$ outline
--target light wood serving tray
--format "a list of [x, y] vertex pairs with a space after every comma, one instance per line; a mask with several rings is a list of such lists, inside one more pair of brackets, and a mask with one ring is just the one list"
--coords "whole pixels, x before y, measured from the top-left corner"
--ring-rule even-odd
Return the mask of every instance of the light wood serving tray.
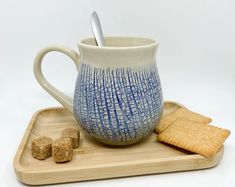
[[[73, 161], [66, 163], [58, 164], [54, 162], [52, 157], [42, 161], [35, 159], [31, 156], [31, 140], [39, 136], [45, 135], [54, 139], [59, 137], [62, 130], [68, 127], [78, 127], [74, 118], [65, 108], [48, 108], [37, 112], [32, 118], [26, 131], [22, 141], [15, 156], [14, 163], [15, 172], [19, 180], [23, 183], [33, 185], [60, 183], [80, 181], [100, 179], [121, 177], [169, 172], [192, 170], [196, 170], [216, 166], [220, 161], [223, 155], [223, 147], [214, 157], [206, 158], [197, 154], [181, 150], [174, 147], [163, 144], [156, 141], [156, 134], [154, 133], [139, 143], [131, 146], [121, 147], [114, 147], [101, 144], [85, 136], [81, 133], [80, 145], [79, 148], [74, 150]], [[164, 102], [164, 115], [170, 113], [183, 106], [173, 102]]]

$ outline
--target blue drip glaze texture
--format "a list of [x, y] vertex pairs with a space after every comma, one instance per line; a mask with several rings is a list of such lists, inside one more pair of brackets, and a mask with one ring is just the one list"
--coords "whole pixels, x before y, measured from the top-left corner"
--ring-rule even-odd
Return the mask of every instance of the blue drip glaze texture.
[[75, 89], [74, 100], [74, 113], [78, 122], [84, 131], [90, 136], [103, 143], [113, 145], [127, 145], [135, 143], [139, 141], [152, 132], [161, 117], [163, 108], [163, 101], [160, 81], [157, 69], [156, 64], [152, 64], [144, 67], [126, 68], [97, 68], [87, 64], [81, 64], [80, 67]]

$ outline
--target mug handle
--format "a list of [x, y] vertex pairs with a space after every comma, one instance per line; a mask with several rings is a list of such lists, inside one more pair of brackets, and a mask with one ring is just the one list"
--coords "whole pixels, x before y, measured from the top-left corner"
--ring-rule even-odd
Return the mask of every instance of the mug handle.
[[67, 109], [72, 113], [74, 113], [73, 110], [73, 102], [72, 98], [66, 95], [57, 89], [48, 82], [44, 76], [42, 72], [41, 64], [43, 59], [46, 54], [53, 51], [60, 52], [70, 57], [75, 64], [78, 71], [80, 61], [80, 57], [78, 53], [71, 49], [64, 46], [55, 45], [53, 46], [49, 46], [44, 48], [39, 51], [35, 58], [33, 68], [34, 74], [36, 79], [42, 87], [43, 88], [52, 96], [59, 102]]

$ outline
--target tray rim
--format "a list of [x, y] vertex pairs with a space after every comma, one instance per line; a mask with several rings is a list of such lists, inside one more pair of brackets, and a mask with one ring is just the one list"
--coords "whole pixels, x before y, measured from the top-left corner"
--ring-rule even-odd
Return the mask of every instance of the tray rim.
[[[32, 185], [49, 184], [55, 184], [53, 183], [28, 183], [25, 179], [25, 175], [40, 174], [46, 173], [45, 172], [45, 170], [41, 169], [37, 171], [36, 171], [32, 169], [26, 168], [20, 164], [20, 160], [25, 146], [28, 139], [31, 131], [34, 126], [36, 120], [38, 115], [42, 112], [49, 110], [67, 110], [63, 107], [49, 107], [38, 110], [34, 113], [30, 120], [26, 129], [23, 137], [19, 145], [14, 158], [13, 163], [13, 167], [16, 175], [19, 181], [23, 183]], [[128, 166], [134, 165], [149, 164], [153, 163], [157, 164], [158, 163], [162, 163], [174, 160], [181, 161], [194, 161], [198, 162], [208, 160], [208, 165], [200, 167], [195, 168], [191, 170], [196, 170], [210, 168], [217, 166], [220, 162], [223, 156], [224, 149], [224, 145], [217, 153], [216, 155], [210, 158], [207, 158], [197, 154], [178, 156], [164, 158], [160, 158], [152, 159], [145, 161], [142, 163], [139, 161], [131, 161], [133, 162], [128, 161]], [[60, 170], [52, 169], [47, 170], [47, 171], [56, 173], [60, 173], [66, 171], [74, 171], [94, 169], [100, 169], [106, 167], [118, 167], [127, 166], [124, 161], [123, 163], [111, 163], [103, 165], [98, 165], [87, 167], [75, 167], [77, 166], [66, 168], [60, 168]], [[167, 101], [163, 103], [173, 103], [185, 108], [182, 104], [180, 104], [175, 102]], [[106, 177], [109, 178], [113, 178], [129, 176], [137, 176], [135, 175], [122, 175], [124, 176], [110, 177]], [[105, 177], [101, 177], [103, 178], [92, 179], [88, 179], [88, 180], [92, 180], [105, 179]], [[147, 175], [152, 173], [147, 173], [145, 174], [136, 174], [139, 175]], [[177, 171], [186, 171], [187, 169], [185, 170], [174, 170]], [[157, 173], [166, 173], [164, 172], [154, 172]], [[81, 181], [87, 181], [85, 180], [79, 180], [76, 182]], [[169, 172], [174, 172], [173, 170], [171, 171], [166, 171]], [[197, 164], [196, 162], [195, 165]]]

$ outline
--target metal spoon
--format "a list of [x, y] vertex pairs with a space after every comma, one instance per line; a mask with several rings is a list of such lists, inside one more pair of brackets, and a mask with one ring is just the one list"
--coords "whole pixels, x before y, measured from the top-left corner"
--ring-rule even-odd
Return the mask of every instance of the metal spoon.
[[95, 37], [96, 41], [96, 42], [98, 45], [99, 46], [105, 46], [105, 42], [101, 26], [98, 15], [97, 14], [95, 11], [93, 11], [91, 17], [91, 21], [93, 33]]

